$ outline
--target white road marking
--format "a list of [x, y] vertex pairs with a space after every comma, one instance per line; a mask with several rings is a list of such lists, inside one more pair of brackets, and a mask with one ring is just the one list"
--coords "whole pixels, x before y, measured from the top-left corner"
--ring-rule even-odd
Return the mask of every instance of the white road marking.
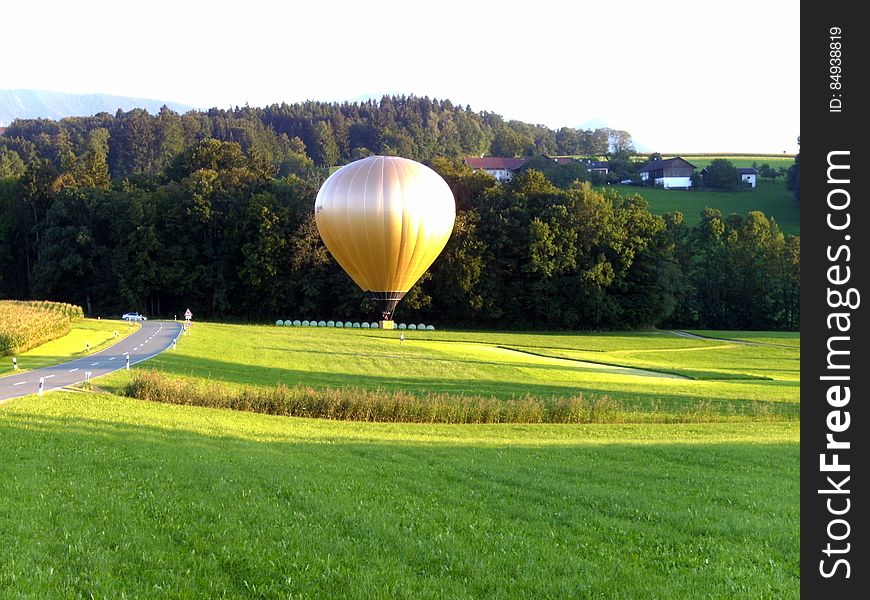
[[13, 384], [15, 386], [22, 385], [28, 382], [24, 381], [21, 381]]
[[73, 368], [72, 370], [71, 368], [69, 372], [74, 372], [80, 369], [78, 368]]
[[49, 374], [51, 375], [46, 375], [42, 378], [47, 379], [54, 377], [55, 375], [53, 374]]
[[107, 360], [113, 361], [111, 360], [115, 360], [116, 357], [112, 356], [114, 357], [111, 357]]
[[100, 364], [99, 362], [94, 362], [96, 363], [92, 363], [91, 366], [96, 366]]

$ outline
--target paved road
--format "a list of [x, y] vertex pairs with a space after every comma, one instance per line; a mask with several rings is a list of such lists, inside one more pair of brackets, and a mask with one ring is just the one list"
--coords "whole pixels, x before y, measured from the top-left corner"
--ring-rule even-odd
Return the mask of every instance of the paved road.
[[127, 356], [131, 366], [149, 359], [170, 347], [182, 330], [182, 324], [174, 321], [145, 321], [139, 330], [106, 349], [68, 362], [19, 374], [0, 377], [0, 401], [35, 393], [37, 392], [40, 378], [44, 380], [43, 391], [47, 392], [85, 381], [87, 371], [93, 377], [97, 377], [126, 367]]

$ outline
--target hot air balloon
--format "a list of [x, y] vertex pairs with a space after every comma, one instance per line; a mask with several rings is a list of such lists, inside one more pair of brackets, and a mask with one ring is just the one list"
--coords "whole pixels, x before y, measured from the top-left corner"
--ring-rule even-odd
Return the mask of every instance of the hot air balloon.
[[448, 185], [435, 171], [420, 163], [399, 157], [373, 156], [345, 165], [331, 175], [320, 188], [315, 203], [315, 220], [320, 235], [331, 254], [356, 284], [378, 304], [384, 321], [390, 322], [395, 306], [438, 256], [449, 239], [455, 221], [455, 201]]

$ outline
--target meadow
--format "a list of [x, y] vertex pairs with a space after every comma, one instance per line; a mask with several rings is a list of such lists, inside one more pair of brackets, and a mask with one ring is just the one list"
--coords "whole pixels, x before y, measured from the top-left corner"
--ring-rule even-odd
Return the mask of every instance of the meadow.
[[46, 400], [30, 397], [0, 405], [0, 561], [0, 594], [21, 597], [99, 597], [488, 598], [796, 598], [799, 587], [799, 427], [797, 423], [666, 425], [407, 425], [298, 419], [150, 403], [105, 395], [55, 392]]
[[[0, 596], [43, 597], [480, 598], [785, 598], [799, 593], [799, 335], [762, 332], [691, 332], [729, 340], [680, 337], [669, 332], [595, 333], [405, 331], [405, 344], [391, 331], [195, 323], [177, 346], [135, 369], [98, 379], [104, 391], [54, 392], [42, 398], [29, 396], [0, 404], [0, 559]], [[467, 425], [360, 422], [278, 416], [144, 401], [116, 395], [144, 368], [165, 376], [237, 388], [283, 385], [429, 393], [483, 394], [504, 402], [524, 395], [612, 397], [644, 415], [677, 414], [702, 402], [712, 406], [709, 423], [648, 422]]]
[[680, 156], [692, 164], [700, 170], [706, 167], [715, 159], [724, 159], [728, 160], [737, 168], [759, 167], [765, 163], [775, 169], [782, 167], [787, 169], [794, 164], [794, 156], [785, 154], [781, 155], [754, 155], [732, 154], [675, 154], [663, 154], [663, 158], [670, 158], [674, 156]]
[[659, 188], [624, 185], [614, 185], [607, 188], [617, 190], [622, 194], [641, 194], [649, 203], [651, 213], [662, 214], [679, 211], [684, 214], [684, 222], [692, 227], [700, 222], [700, 215], [704, 208], [717, 208], [726, 216], [733, 213], [744, 215], [751, 211], [759, 210], [776, 221], [782, 231], [794, 235], [800, 235], [800, 207], [781, 179], [772, 182], [768, 180], [759, 180], [757, 189], [733, 192], [723, 192], [705, 189], [695, 191], [675, 190], [667, 190]]
[[[399, 342], [397, 331], [240, 325], [197, 323], [174, 351], [156, 357], [146, 365], [165, 375], [234, 386], [306, 386], [316, 388], [347, 387], [426, 394], [461, 394], [508, 399], [528, 396], [564, 398], [581, 394], [590, 399], [607, 397], [641, 420], [644, 413], [674, 416], [701, 411], [718, 418], [762, 416], [793, 419], [799, 418], [799, 347], [756, 345], [679, 337], [669, 332], [597, 333], [582, 334], [457, 331], [405, 331], [405, 344]], [[101, 380], [106, 388], [119, 393], [133, 375], [119, 372]]]

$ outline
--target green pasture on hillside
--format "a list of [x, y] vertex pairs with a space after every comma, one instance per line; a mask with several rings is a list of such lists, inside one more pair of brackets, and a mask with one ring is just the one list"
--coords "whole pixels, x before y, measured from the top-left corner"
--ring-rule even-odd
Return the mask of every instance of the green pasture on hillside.
[[[525, 395], [608, 395], [646, 411], [677, 411], [705, 401], [724, 414], [745, 413], [737, 422], [681, 423], [442, 425], [315, 420], [146, 402], [106, 393], [59, 392], [7, 401], [0, 409], [0, 597], [98, 597], [547, 598], [786, 598], [799, 593], [799, 333], [693, 331], [697, 339], [659, 331], [622, 333], [537, 333], [406, 330], [403, 345], [394, 331], [196, 323], [176, 348], [135, 367], [234, 386], [296, 385], [485, 394], [505, 399]], [[96, 380], [99, 387], [117, 391], [130, 376], [124, 371]], [[80, 339], [54, 341], [73, 353]]]
[[679, 211], [684, 214], [684, 222], [688, 225], [695, 225], [700, 222], [701, 212], [706, 208], [715, 208], [720, 210], [724, 216], [734, 213], [745, 215], [751, 211], [762, 211], [766, 216], [774, 218], [782, 231], [794, 235], [800, 235], [800, 207], [781, 179], [774, 182], [760, 180], [756, 189], [734, 192], [723, 192], [704, 189], [694, 191], [678, 190], [667, 190], [659, 188], [624, 185], [607, 186], [625, 195], [640, 194], [649, 202], [651, 213], [662, 214]]
[[780, 167], [789, 168], [794, 162], [794, 155], [729, 155], [725, 154], [719, 155], [677, 155], [663, 154], [663, 158], [671, 158], [675, 156], [679, 156], [692, 164], [700, 170], [706, 167], [715, 159], [724, 159], [729, 161], [737, 168], [749, 168], [754, 166], [759, 167], [765, 163], [775, 169]]
[[800, 348], [800, 336], [799, 332], [781, 332], [759, 331], [730, 331], [720, 330], [716, 331], [698, 330], [685, 330], [690, 333], [709, 338], [714, 338], [748, 342], [751, 343], [779, 345]]
[[[749, 345], [711, 340], [682, 338], [668, 332], [590, 334], [574, 333], [524, 333], [433, 331], [405, 331], [405, 344], [399, 342], [399, 331], [197, 323], [180, 341], [177, 349], [158, 356], [142, 366], [171, 375], [234, 385], [342, 387], [476, 395], [508, 399], [526, 396], [565, 397], [581, 394], [614, 399], [632, 411], [681, 412], [698, 410], [699, 405], [718, 416], [763, 415], [794, 419], [799, 416], [799, 348]], [[121, 372], [100, 380], [100, 385], [118, 391], [129, 379], [131, 373]]]
[[[148, 403], [104, 394], [54, 392], [42, 398], [31, 396], [0, 404], [0, 596], [37, 598], [134, 597], [438, 598], [781, 599], [799, 594], [799, 427], [798, 422], [679, 425], [411, 425], [320, 421]], [[253, 328], [262, 346], [292, 342], [290, 333], [269, 335], [265, 328]], [[230, 329], [196, 325], [188, 349], [212, 330], [212, 344]], [[214, 359], [203, 360], [202, 366], [221, 376]], [[282, 366], [297, 370], [316, 364], [289, 362]], [[229, 353], [222, 362], [237, 360], [242, 354]]]

